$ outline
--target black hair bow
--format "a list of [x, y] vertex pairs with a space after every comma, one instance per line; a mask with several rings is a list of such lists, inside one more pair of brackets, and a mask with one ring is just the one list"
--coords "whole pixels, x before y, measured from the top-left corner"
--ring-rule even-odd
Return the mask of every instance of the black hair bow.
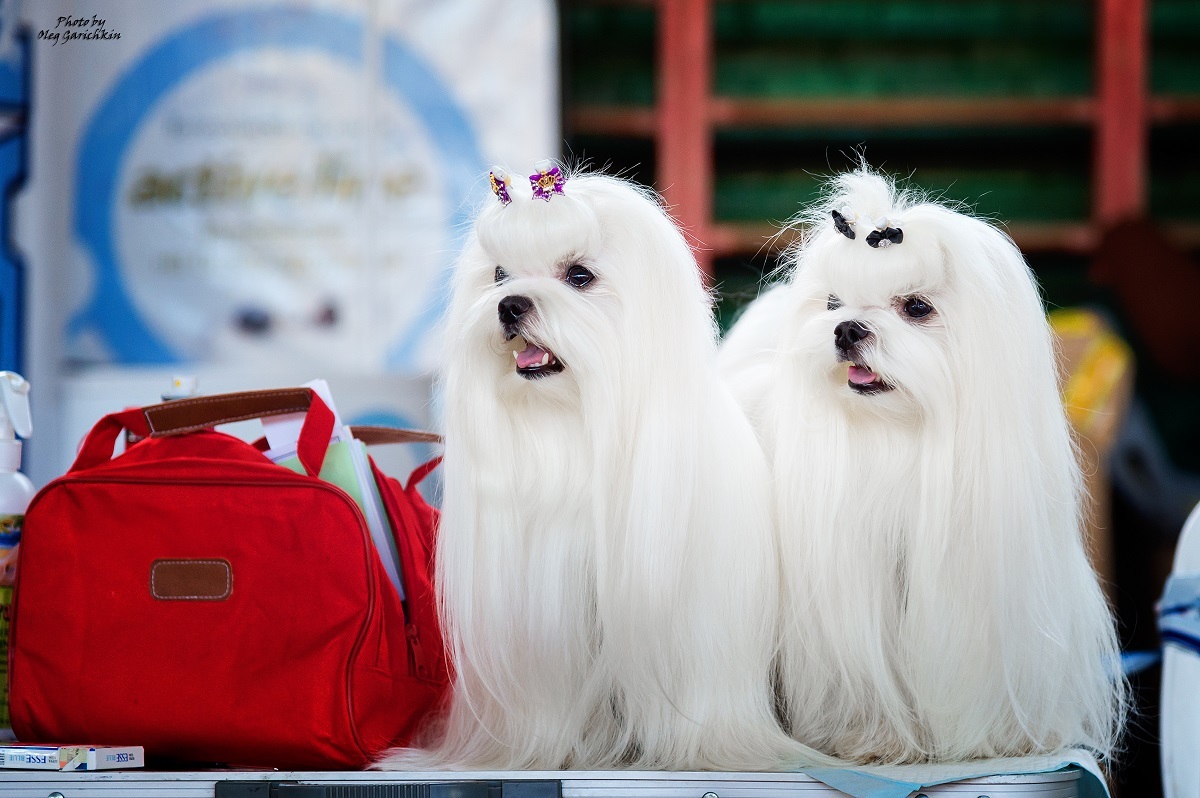
[[868, 234], [866, 240], [869, 245], [874, 248], [885, 248], [894, 244], [900, 244], [903, 240], [903, 231], [899, 228], [887, 227], [883, 229], [877, 229]]
[[842, 213], [837, 210], [833, 210], [832, 215], [835, 227], [837, 231], [851, 240], [855, 239], [856, 235], [850, 224]]

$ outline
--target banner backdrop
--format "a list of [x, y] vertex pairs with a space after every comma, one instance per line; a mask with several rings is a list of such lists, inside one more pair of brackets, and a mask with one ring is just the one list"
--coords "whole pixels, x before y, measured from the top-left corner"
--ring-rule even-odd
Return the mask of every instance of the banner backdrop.
[[440, 316], [448, 299], [447, 280], [472, 211], [490, 196], [485, 173], [496, 162], [517, 172], [559, 152], [557, 24], [553, 0], [38, 0], [20, 8], [32, 53], [29, 170], [26, 188], [17, 198], [17, 240], [29, 277], [26, 337], [35, 426], [27, 468], [38, 484], [62, 473], [92, 410], [152, 402], [147, 375], [202, 373], [201, 391], [245, 389], [246, 374], [271, 374], [273, 385], [325, 377], [352, 423], [429, 421], [427, 391], [394, 391], [395, 377], [428, 373], [438, 364]]
[[52, 2], [25, 5], [34, 48], [33, 147], [29, 205], [46, 218], [22, 242], [33, 270], [55, 268], [64, 358], [75, 363], [329, 364], [359, 375], [423, 370], [436, 360], [435, 322], [444, 306], [447, 271], [457, 252], [462, 227], [485, 192], [487, 166], [500, 161], [519, 169], [558, 153], [556, 25], [552, 0], [343, 0], [335, 2], [243, 2], [124, 0]]

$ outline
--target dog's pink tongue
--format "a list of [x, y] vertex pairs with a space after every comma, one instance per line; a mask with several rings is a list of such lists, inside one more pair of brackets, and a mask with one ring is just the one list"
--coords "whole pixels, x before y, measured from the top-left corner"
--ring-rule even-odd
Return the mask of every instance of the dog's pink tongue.
[[855, 365], [851, 365], [848, 374], [849, 381], [855, 384], [864, 385], [872, 383], [878, 379], [878, 375], [874, 372], [868, 369]]
[[543, 358], [547, 354], [544, 350], [530, 343], [522, 352], [517, 353], [516, 364], [518, 368], [526, 368], [540, 364]]

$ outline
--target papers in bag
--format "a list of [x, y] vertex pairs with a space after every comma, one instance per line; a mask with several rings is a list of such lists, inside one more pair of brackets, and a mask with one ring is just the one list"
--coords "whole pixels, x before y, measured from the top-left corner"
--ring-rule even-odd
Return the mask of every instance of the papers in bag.
[[69, 771], [85, 771], [144, 767], [144, 750], [142, 746], [66, 746], [19, 744], [0, 745], [0, 768]]
[[[302, 386], [313, 389], [335, 415], [334, 432], [318, 477], [341, 488], [353, 499], [362, 511], [372, 539], [388, 577], [403, 601], [405, 595], [400, 574], [399, 556], [378, 488], [372, 476], [364, 443], [355, 439], [340, 418], [325, 380], [313, 380]], [[297, 455], [297, 444], [305, 414], [301, 413], [263, 419], [263, 427], [269, 448], [265, 455], [273, 461], [298, 473], [305, 473]]]

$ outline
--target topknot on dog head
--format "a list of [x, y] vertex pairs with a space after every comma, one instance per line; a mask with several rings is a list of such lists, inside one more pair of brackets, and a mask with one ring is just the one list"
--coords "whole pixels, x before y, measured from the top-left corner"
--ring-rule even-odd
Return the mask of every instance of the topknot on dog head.
[[[476, 220], [475, 232], [481, 246], [491, 258], [504, 262], [516, 262], [545, 253], [586, 255], [595, 251], [599, 245], [600, 225], [588, 199], [587, 181], [550, 162], [542, 162], [529, 179], [521, 178], [521, 173], [495, 166], [487, 175], [496, 199], [480, 210]], [[540, 181], [533, 179], [542, 175], [550, 179]]]
[[828, 219], [832, 211], [840, 212], [849, 208], [860, 219], [869, 221], [881, 218], [897, 216], [909, 205], [907, 192], [898, 192], [893, 180], [864, 166], [855, 170], [834, 176], [829, 182], [824, 199], [820, 206], [822, 216]]
[[864, 241], [870, 248], [883, 249], [903, 242], [904, 233], [899, 223], [903, 210], [913, 204], [913, 198], [906, 191], [898, 191], [893, 181], [863, 165], [856, 170], [838, 175], [829, 181], [823, 200], [815, 206], [813, 215], [805, 220], [810, 226], [810, 235], [827, 234], [830, 229], [850, 240]]
[[[903, 283], [932, 284], [942, 277], [942, 258], [939, 235], [933, 231], [924, 209], [933, 207], [918, 190], [900, 186], [890, 177], [863, 164], [854, 170], [831, 176], [824, 185], [821, 197], [802, 211], [792, 222], [793, 228], [800, 228], [802, 234], [784, 256], [782, 274], [796, 275], [814, 268], [827, 276], [835, 275], [873, 293], [889, 285], [900, 287]], [[843, 281], [840, 287], [850, 290]]]
[[695, 269], [688, 247], [653, 191], [619, 177], [551, 165], [544, 161], [532, 175], [549, 174], [551, 168], [559, 170], [556, 182], [561, 190], [549, 189], [519, 177], [520, 173], [494, 166], [488, 176], [495, 197], [482, 208], [477, 217], [475, 231], [480, 244], [492, 258], [518, 261], [534, 252], [569, 253], [581, 257], [595, 254], [607, 238], [609, 245], [619, 245], [625, 237], [633, 255], [638, 251], [648, 252], [669, 245], [679, 259], [691, 264], [690, 269]]

